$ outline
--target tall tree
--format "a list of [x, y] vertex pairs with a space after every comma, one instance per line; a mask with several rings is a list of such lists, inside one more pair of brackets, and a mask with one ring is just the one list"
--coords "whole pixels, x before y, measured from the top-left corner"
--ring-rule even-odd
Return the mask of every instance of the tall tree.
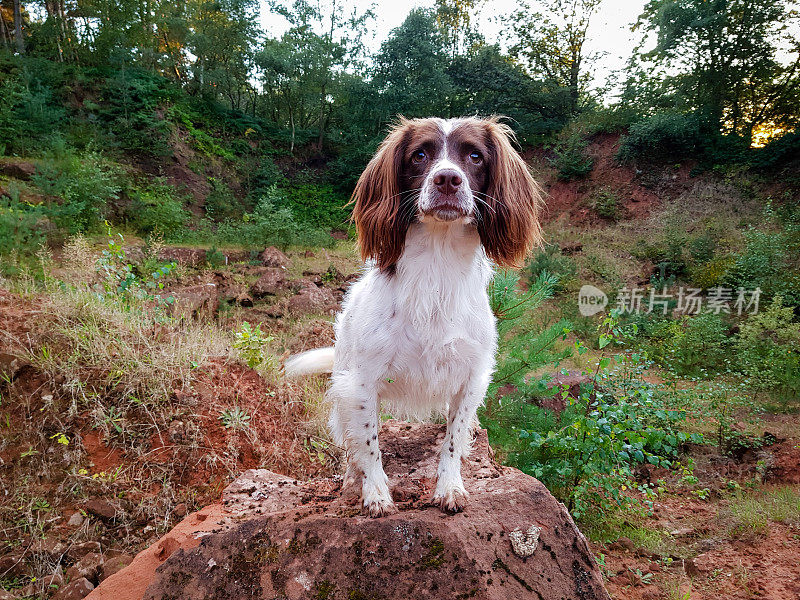
[[443, 35], [444, 44], [452, 58], [465, 53], [470, 42], [477, 41], [480, 37], [472, 26], [472, 14], [476, 6], [483, 0], [435, 0], [435, 11], [436, 21]]
[[22, 16], [22, 9], [21, 0], [14, 0], [14, 10], [13, 8], [15, 39], [17, 51], [19, 54], [23, 54], [25, 50], [23, 35]]
[[590, 66], [597, 57], [587, 54], [585, 47], [588, 29], [592, 17], [596, 12], [601, 0], [541, 0], [537, 5], [539, 10], [535, 9], [523, 0], [512, 14], [505, 32], [509, 45], [509, 53], [527, 67], [533, 75], [545, 78], [570, 89], [570, 110], [574, 115], [578, 110], [580, 101], [590, 77]]
[[[650, 0], [636, 26], [656, 35], [657, 42], [654, 49], [642, 55], [642, 59], [668, 69], [663, 81], [674, 89], [676, 98], [684, 103], [684, 108], [700, 112], [708, 132], [734, 133], [750, 140], [754, 129], [767, 123], [777, 127], [797, 125], [800, 93], [800, 42], [793, 30], [798, 21], [797, 3], [783, 0]], [[781, 51], [790, 59], [782, 63], [777, 58]]]

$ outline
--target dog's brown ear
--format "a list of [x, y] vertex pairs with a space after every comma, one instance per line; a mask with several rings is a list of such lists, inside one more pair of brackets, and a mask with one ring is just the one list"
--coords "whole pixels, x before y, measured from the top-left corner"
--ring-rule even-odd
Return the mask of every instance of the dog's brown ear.
[[356, 184], [351, 200], [354, 204], [353, 217], [357, 229], [359, 249], [363, 260], [375, 259], [379, 268], [383, 271], [392, 271], [402, 253], [408, 228], [413, 217], [413, 211], [404, 206], [400, 181], [405, 141], [411, 125], [409, 121], [401, 120], [382, 143]]
[[542, 198], [541, 189], [530, 173], [526, 164], [512, 145], [513, 133], [509, 127], [494, 119], [487, 119], [484, 123], [490, 156], [488, 161], [489, 179], [485, 199], [486, 204], [479, 203], [478, 229], [482, 243], [488, 255], [499, 267], [520, 267], [532, 247], [542, 243], [542, 234], [538, 216]]

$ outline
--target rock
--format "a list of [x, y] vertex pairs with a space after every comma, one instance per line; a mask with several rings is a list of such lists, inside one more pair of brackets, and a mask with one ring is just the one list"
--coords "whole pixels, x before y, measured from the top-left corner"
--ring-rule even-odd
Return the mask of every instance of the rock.
[[52, 574], [42, 577], [42, 584], [44, 588], [49, 589], [60, 588], [64, 583], [64, 575], [62, 572], [60, 567], [56, 567], [56, 570]]
[[[592, 381], [591, 377], [580, 372], [572, 371], [565, 374], [560, 373], [555, 373], [551, 382], [550, 389], [557, 388], [555, 394], [551, 396], [536, 397], [535, 403], [542, 408], [550, 409], [559, 414], [565, 409], [567, 402], [567, 398], [578, 398], [580, 393], [580, 386]], [[567, 397], [563, 397], [563, 392], [566, 387]]]
[[256, 298], [261, 298], [268, 295], [274, 295], [284, 288], [286, 284], [285, 274], [282, 268], [268, 268], [250, 288], [250, 294]]
[[288, 302], [288, 308], [290, 312], [296, 315], [300, 315], [314, 313], [325, 313], [333, 311], [337, 305], [336, 300], [332, 293], [329, 289], [322, 287], [318, 287], [313, 284], [310, 284], [305, 287], [296, 295], [290, 298]]
[[18, 600], [19, 597], [10, 592], [7, 591], [3, 589], [0, 589], [0, 600]]
[[45, 556], [51, 559], [58, 560], [65, 554], [68, 548], [61, 540], [49, 537], [44, 539], [37, 539], [32, 545], [30, 549], [32, 553]]
[[30, 180], [32, 176], [36, 173], [36, 165], [32, 162], [16, 159], [0, 161], [0, 174], [9, 177], [26, 181]]
[[0, 352], [0, 381], [13, 382], [22, 369], [30, 365], [29, 362], [12, 354]]
[[581, 252], [583, 248], [583, 244], [579, 242], [569, 242], [571, 243], [566, 243], [561, 246], [561, 254], [568, 256], [573, 255]]
[[83, 515], [79, 512], [75, 512], [68, 518], [67, 525], [71, 527], [79, 527], [84, 523], [84, 519]]
[[174, 516], [178, 518], [182, 518], [186, 516], [187, 510], [187, 505], [184, 503], [178, 503], [174, 508], [172, 512]]
[[99, 576], [99, 580], [102, 581], [119, 572], [130, 564], [134, 559], [134, 557], [128, 554], [120, 554], [104, 561]]
[[78, 561], [89, 553], [101, 553], [101, 544], [96, 541], [87, 541], [70, 547], [67, 552], [67, 556], [73, 561]]
[[692, 558], [684, 560], [684, 569], [687, 575], [691, 577], [695, 577], [710, 572], [714, 567], [713, 559], [708, 553], [704, 553]]
[[80, 600], [86, 597], [95, 587], [92, 583], [85, 578], [81, 578], [71, 582], [58, 590], [52, 597], [53, 600]]
[[95, 498], [84, 503], [84, 509], [89, 513], [105, 521], [110, 521], [116, 518], [118, 514], [118, 511], [116, 507], [105, 499]]
[[102, 554], [92, 552], [87, 554], [83, 557], [75, 564], [67, 569], [66, 574], [67, 578], [71, 581], [82, 578], [85, 578], [91, 581], [96, 581], [104, 562]]
[[274, 247], [268, 247], [258, 255], [263, 265], [268, 267], [283, 268], [285, 269], [291, 267], [291, 260], [280, 250], [273, 246]]
[[165, 261], [174, 261], [187, 266], [197, 267], [206, 263], [206, 250], [195, 248], [171, 247], [165, 247], [158, 252], [158, 259]]
[[621, 550], [633, 553], [635, 550], [635, 545], [631, 539], [625, 536], [618, 538], [618, 540], [610, 544], [609, 548], [613, 550]]
[[213, 318], [219, 308], [219, 292], [215, 283], [206, 283], [172, 290], [168, 293], [174, 300], [170, 306], [170, 315], [177, 318], [195, 318], [199, 320], [209, 320]]
[[25, 575], [27, 569], [23, 554], [8, 554], [0, 557], [0, 579], [8, 578], [21, 577]]
[[589, 546], [563, 505], [556, 501], [541, 483], [515, 469], [497, 465], [490, 456], [486, 431], [478, 432], [472, 456], [464, 463], [463, 475], [471, 499], [463, 512], [449, 516], [429, 503], [435, 482], [439, 448], [446, 432], [441, 425], [411, 425], [388, 420], [382, 427], [381, 448], [391, 490], [400, 511], [378, 520], [363, 516], [354, 494], [341, 493], [341, 477], [300, 482], [265, 470], [248, 470], [224, 491], [222, 503], [189, 516], [157, 544], [139, 555], [130, 566], [100, 585], [89, 600], [130, 600], [142, 597], [142, 587], [150, 580], [143, 597], [148, 600], [224, 598], [229, 599], [349, 599], [414, 600], [469, 598], [489, 600], [511, 598], [609, 600]]

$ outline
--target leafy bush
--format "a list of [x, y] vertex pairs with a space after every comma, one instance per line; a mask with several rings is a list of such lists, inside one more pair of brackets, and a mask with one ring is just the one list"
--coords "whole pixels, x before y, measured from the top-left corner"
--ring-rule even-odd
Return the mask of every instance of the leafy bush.
[[85, 232], [93, 229], [102, 223], [108, 202], [117, 199], [121, 190], [118, 169], [96, 152], [88, 152], [80, 156], [68, 152], [62, 159], [50, 159], [42, 161], [31, 181], [46, 194], [61, 200], [49, 206], [46, 211], [56, 224], [70, 233]]
[[739, 366], [743, 373], [750, 378], [756, 389], [774, 391], [785, 397], [798, 397], [800, 393], [800, 324], [795, 322], [792, 308], [783, 306], [783, 298], [776, 296], [766, 310], [750, 316], [742, 325], [735, 347]]
[[656, 114], [631, 125], [628, 134], [623, 137], [617, 157], [622, 162], [642, 160], [648, 161], [680, 159], [692, 154], [697, 148], [701, 141], [699, 122], [695, 116], [677, 113], [669, 113], [665, 112]]
[[564, 291], [577, 275], [577, 267], [574, 260], [568, 256], [564, 256], [561, 252], [561, 248], [556, 244], [546, 244], [544, 248], [536, 253], [530, 260], [525, 270], [531, 283], [534, 282], [541, 277], [543, 273], [547, 273], [555, 277], [554, 291]]
[[0, 198], [0, 256], [7, 256], [13, 253], [20, 255], [33, 255], [45, 240], [44, 224], [46, 220], [42, 213], [41, 207], [33, 207], [12, 199]]
[[693, 316], [686, 316], [680, 323], [680, 327], [675, 329], [672, 339], [667, 341], [665, 357], [666, 365], [679, 376], [701, 377], [706, 378], [714, 375], [723, 369], [730, 349], [730, 341], [728, 335], [728, 328], [724, 323], [720, 315], [709, 313], [704, 313]]
[[586, 176], [591, 172], [594, 165], [594, 160], [586, 151], [588, 143], [580, 130], [576, 129], [560, 140], [553, 148], [554, 158], [550, 159], [551, 164], [557, 169], [559, 179], [566, 181]]
[[129, 192], [132, 202], [128, 212], [129, 222], [140, 232], [149, 233], [157, 231], [165, 236], [185, 226], [189, 216], [183, 205], [183, 200], [177, 197], [175, 188], [161, 180], [157, 180], [143, 187], [135, 188]]
[[[635, 497], [625, 493], [625, 489], [637, 487], [633, 472], [639, 464], [650, 464], [667, 468], [677, 468], [681, 445], [690, 440], [699, 441], [699, 437], [688, 435], [679, 430], [686, 414], [681, 410], [671, 410], [662, 391], [643, 380], [641, 374], [646, 365], [643, 357], [635, 354], [614, 356], [614, 367], [610, 357], [601, 357], [595, 374], [580, 388], [577, 398], [570, 397], [568, 389], [551, 388], [564, 400], [565, 408], [560, 414], [538, 406], [531, 401], [531, 387], [503, 398], [503, 403], [488, 404], [483, 419], [495, 444], [499, 444], [507, 462], [541, 479], [556, 496], [565, 502], [576, 517], [584, 516], [592, 507], [606, 510], [635, 503]], [[604, 320], [599, 344], [602, 349], [620, 338], [622, 331], [617, 322], [618, 311]], [[540, 378], [532, 377], [542, 389], [548, 384]], [[586, 348], [578, 344], [578, 352], [585, 353]]]
[[751, 290], [758, 288], [767, 296], [781, 295], [791, 305], [800, 305], [800, 280], [795, 269], [790, 265], [794, 257], [794, 243], [791, 237], [791, 231], [766, 231], [751, 229], [745, 233], [745, 248], [733, 256], [734, 263], [726, 275], [725, 280], [730, 285]]
[[347, 197], [334, 189], [333, 185], [308, 183], [281, 189], [281, 194], [275, 205], [290, 208], [299, 222], [315, 227], [320, 227], [340, 229], [347, 228], [350, 217], [350, 210], [344, 207], [348, 201]]
[[245, 214], [241, 221], [229, 220], [221, 223], [217, 231], [217, 238], [226, 243], [258, 248], [267, 245], [274, 245], [285, 248], [291, 245], [324, 245], [332, 239], [326, 233], [316, 228], [298, 223], [290, 209], [279, 205], [286, 205], [286, 200], [274, 185], [258, 202], [253, 212]]
[[594, 195], [593, 202], [593, 210], [602, 218], [615, 221], [620, 218], [622, 210], [618, 197], [611, 189], [605, 188], [600, 190]]
[[244, 212], [244, 207], [241, 201], [237, 199], [228, 185], [222, 180], [218, 178], [212, 177], [209, 180], [212, 189], [205, 201], [205, 210], [208, 217], [213, 220], [219, 222], [229, 219], [240, 218]]

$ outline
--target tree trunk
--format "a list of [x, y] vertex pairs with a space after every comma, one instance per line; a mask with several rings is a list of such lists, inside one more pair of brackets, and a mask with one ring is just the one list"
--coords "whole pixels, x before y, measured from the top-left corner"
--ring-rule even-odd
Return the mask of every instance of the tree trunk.
[[17, 50], [18, 54], [24, 54], [25, 50], [22, 29], [21, 0], [14, 0], [14, 7], [13, 12], [14, 16], [15, 38]]

